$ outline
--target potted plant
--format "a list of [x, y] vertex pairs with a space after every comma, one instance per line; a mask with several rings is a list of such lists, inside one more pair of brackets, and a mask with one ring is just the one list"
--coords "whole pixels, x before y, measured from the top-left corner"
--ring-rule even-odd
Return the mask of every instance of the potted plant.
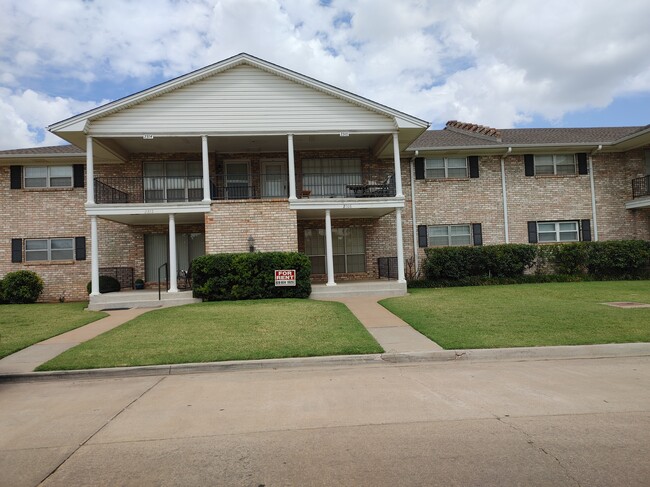
[[144, 280], [139, 278], [140, 279], [136, 279], [134, 283], [136, 291], [137, 290], [139, 290], [144, 289], [145, 285], [145, 284]]

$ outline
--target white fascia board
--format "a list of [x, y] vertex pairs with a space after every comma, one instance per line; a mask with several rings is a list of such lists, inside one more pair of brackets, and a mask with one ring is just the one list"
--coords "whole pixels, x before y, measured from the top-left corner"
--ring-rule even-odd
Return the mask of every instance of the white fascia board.
[[417, 150], [420, 154], [425, 153], [442, 153], [456, 151], [461, 152], [489, 151], [501, 153], [509, 148], [513, 149], [512, 154], [516, 153], [521, 154], [528, 152], [535, 153], [548, 152], [548, 149], [572, 151], [595, 149], [600, 145], [604, 148], [610, 148], [612, 143], [576, 143], [572, 144], [560, 143], [536, 144], [513, 144], [501, 143], [498, 145], [483, 145], [461, 146], [427, 147], [429, 148], [415, 148], [409, 147], [406, 152], [414, 152]]
[[[65, 130], [75, 130], [69, 127], [76, 127], [81, 123], [85, 124], [89, 120], [93, 120], [124, 109], [152, 98], [242, 64], [248, 64], [324, 92], [387, 116], [393, 118], [397, 126], [401, 123], [409, 123], [417, 127], [428, 128], [430, 124], [425, 121], [343, 90], [298, 73], [243, 53], [163, 83], [142, 91], [117, 100], [49, 126], [48, 130], [54, 133]], [[401, 120], [398, 124], [397, 119]]]
[[335, 198], [313, 199], [302, 199], [295, 201], [290, 201], [290, 210], [339, 209], [361, 209], [384, 208], [404, 208], [404, 197], [389, 197], [387, 198]]
[[135, 215], [158, 214], [202, 213], [208, 213], [211, 209], [211, 204], [207, 202], [192, 202], [190, 203], [181, 203], [171, 204], [167, 203], [115, 204], [86, 204], [85, 206], [87, 215], [103, 216], [118, 215]]

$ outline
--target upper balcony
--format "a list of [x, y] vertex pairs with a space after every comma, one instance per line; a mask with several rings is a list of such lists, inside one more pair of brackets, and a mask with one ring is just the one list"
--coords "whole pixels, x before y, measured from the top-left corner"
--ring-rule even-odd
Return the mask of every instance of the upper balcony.
[[[95, 204], [124, 204], [197, 202], [203, 200], [203, 179], [199, 176], [175, 177], [95, 177], [94, 192]], [[379, 198], [394, 197], [396, 193], [393, 171], [367, 171], [363, 172], [309, 172], [297, 174], [297, 198], [302, 199], [363, 198]], [[256, 174], [234, 173], [218, 174], [210, 178], [210, 193], [212, 201], [225, 200], [241, 200], [271, 198], [289, 198], [288, 179], [286, 173], [279, 171]]]
[[650, 175], [632, 179], [632, 192], [633, 198], [631, 201], [627, 201], [625, 205], [627, 209], [647, 208], [650, 207]]
[[632, 182], [633, 194], [633, 198], [638, 198], [643, 197], [650, 196], [650, 175], [646, 175], [646, 176], [638, 178], [633, 179]]

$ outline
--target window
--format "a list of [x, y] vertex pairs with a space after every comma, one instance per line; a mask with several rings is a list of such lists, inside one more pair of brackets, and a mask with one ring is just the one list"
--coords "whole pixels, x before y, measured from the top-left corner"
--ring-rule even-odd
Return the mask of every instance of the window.
[[558, 154], [556, 155], [535, 155], [534, 159], [535, 175], [576, 175], [576, 164], [574, 154]]
[[54, 238], [52, 239], [29, 239], [25, 240], [25, 261], [52, 261], [73, 260], [74, 256], [74, 238]]
[[187, 162], [169, 161], [167, 162], [153, 162], [144, 164], [144, 180], [145, 202], [166, 202], [189, 201], [200, 201], [203, 197], [202, 162]]
[[463, 157], [459, 158], [427, 158], [425, 161], [425, 177], [433, 179], [446, 178], [467, 178], [467, 158]]
[[73, 186], [73, 166], [26, 166], [24, 169], [24, 188], [69, 188]]
[[362, 179], [361, 160], [357, 158], [329, 158], [327, 159], [304, 159], [302, 162], [302, 187], [303, 191], [309, 191], [312, 196], [347, 196], [347, 185], [362, 184]]
[[467, 224], [463, 224], [459, 225], [436, 225], [427, 227], [428, 243], [429, 246], [455, 246], [470, 245], [472, 242], [471, 225]]
[[[354, 273], [365, 272], [365, 243], [363, 229], [358, 227], [344, 228], [332, 229], [332, 239], [334, 270], [335, 273]], [[312, 263], [312, 274], [326, 274], [325, 245], [325, 231], [322, 229], [305, 229], [305, 253], [309, 256]]]
[[561, 221], [557, 222], [537, 222], [537, 228], [538, 242], [542, 243], [549, 242], [568, 242], [579, 241], [579, 225], [578, 221]]

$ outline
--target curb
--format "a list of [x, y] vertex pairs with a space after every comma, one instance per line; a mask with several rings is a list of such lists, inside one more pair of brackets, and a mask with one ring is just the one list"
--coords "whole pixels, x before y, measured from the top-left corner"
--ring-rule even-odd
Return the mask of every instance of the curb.
[[267, 370], [331, 366], [341, 366], [469, 361], [474, 362], [509, 361], [528, 361], [612, 358], [650, 356], [650, 343], [627, 343], [619, 344], [535, 347], [526, 347], [495, 349], [481, 349], [449, 350], [426, 352], [391, 352], [380, 354], [331, 356], [214, 362], [203, 363], [89, 369], [68, 371], [34, 372], [19, 374], [0, 374], [0, 383], [111, 378], [118, 378], [179, 375], [236, 371]]

